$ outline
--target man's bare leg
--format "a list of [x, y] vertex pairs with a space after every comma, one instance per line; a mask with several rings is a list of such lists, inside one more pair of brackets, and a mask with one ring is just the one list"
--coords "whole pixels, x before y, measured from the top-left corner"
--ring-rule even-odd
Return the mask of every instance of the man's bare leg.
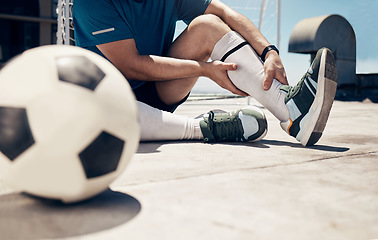
[[[215, 45], [225, 34], [231, 30], [222, 20], [214, 15], [203, 15], [198, 17], [191, 22], [186, 30], [175, 40], [168, 53], [168, 56], [173, 58], [193, 60], [206, 62], [209, 58]], [[189, 94], [198, 78], [187, 78], [183, 79], [179, 79], [167, 81], [162, 81], [156, 82], [156, 85], [159, 96], [163, 102], [169, 105], [179, 102]]]

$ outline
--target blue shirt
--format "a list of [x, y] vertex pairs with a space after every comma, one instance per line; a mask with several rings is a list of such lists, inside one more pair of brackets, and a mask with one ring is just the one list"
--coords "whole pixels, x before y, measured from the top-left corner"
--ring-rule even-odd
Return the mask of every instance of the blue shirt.
[[[176, 23], [179, 19], [188, 24], [196, 17], [204, 13], [211, 0], [74, 0], [73, 14], [73, 18], [75, 30], [75, 41], [77, 46], [83, 47], [95, 52], [103, 56], [96, 45], [127, 39], [134, 39], [140, 55], [152, 55], [165, 56], [172, 44]], [[130, 84], [134, 88], [141, 84], [141, 81], [132, 81], [131, 79]]]

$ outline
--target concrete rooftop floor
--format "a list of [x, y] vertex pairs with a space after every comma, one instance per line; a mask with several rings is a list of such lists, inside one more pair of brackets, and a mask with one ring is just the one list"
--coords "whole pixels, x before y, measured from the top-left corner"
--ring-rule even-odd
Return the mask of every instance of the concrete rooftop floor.
[[[82, 240], [119, 239], [258, 239], [290, 240], [301, 239], [378, 239], [378, 104], [367, 102], [343, 102], [335, 101], [324, 135], [315, 147], [305, 148], [281, 130], [278, 121], [266, 110], [269, 127], [268, 135], [258, 143], [240, 143], [206, 144], [192, 141], [142, 143], [124, 174], [112, 184], [110, 190], [86, 202], [67, 206], [54, 202], [38, 199], [12, 191], [0, 181], [0, 239], [78, 239]], [[247, 100], [243, 98], [232, 99], [189, 101], [176, 110], [178, 114], [194, 117], [211, 109], [233, 110], [246, 106]], [[253, 99], [251, 104], [258, 105]]]

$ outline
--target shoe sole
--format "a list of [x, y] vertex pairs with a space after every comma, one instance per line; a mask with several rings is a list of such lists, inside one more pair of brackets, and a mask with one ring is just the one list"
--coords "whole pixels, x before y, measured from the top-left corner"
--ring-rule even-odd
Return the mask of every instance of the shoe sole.
[[302, 125], [303, 133], [299, 132], [297, 140], [299, 140], [303, 146], [310, 146], [315, 144], [321, 137], [326, 125], [336, 92], [337, 86], [337, 71], [336, 67], [335, 60], [332, 53], [328, 48], [324, 48], [322, 53], [319, 71], [318, 76], [318, 85], [314, 101], [305, 117], [301, 120], [304, 122], [303, 128]]
[[262, 135], [258, 138], [254, 140], [248, 141], [249, 142], [256, 142], [261, 140], [266, 136], [268, 131], [267, 130], [266, 128]]
[[259, 130], [262, 126], [262, 128], [265, 128], [264, 132], [257, 138], [253, 140], [247, 141], [250, 142], [256, 142], [262, 140], [267, 134], [268, 130], [268, 126], [265, 114], [262, 110], [256, 107], [254, 107], [253, 110], [259, 112], [263, 117], [259, 122], [258, 120], [259, 126]]

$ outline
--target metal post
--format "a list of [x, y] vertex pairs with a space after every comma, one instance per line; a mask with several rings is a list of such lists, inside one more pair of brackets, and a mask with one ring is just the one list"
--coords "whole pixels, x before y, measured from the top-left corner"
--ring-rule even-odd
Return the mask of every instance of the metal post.
[[265, 8], [266, 0], [262, 0], [260, 11], [259, 22], [258, 30], [261, 31], [262, 26], [262, 22], [265, 12]]
[[70, 13], [69, 4], [69, 0], [65, 0], [65, 4], [64, 17], [65, 21], [64, 22], [64, 30], [65, 32], [64, 37], [65, 35], [64, 43], [65, 45], [69, 45], [70, 43], [70, 38], [69, 21], [69, 11]]
[[57, 23], [57, 31], [56, 35], [57, 39], [57, 44], [60, 45], [61, 45], [63, 40], [62, 39], [62, 1], [58, 1], [57, 18], [58, 16]]
[[280, 49], [280, 34], [281, 18], [281, 0], [277, 0], [277, 48]]

